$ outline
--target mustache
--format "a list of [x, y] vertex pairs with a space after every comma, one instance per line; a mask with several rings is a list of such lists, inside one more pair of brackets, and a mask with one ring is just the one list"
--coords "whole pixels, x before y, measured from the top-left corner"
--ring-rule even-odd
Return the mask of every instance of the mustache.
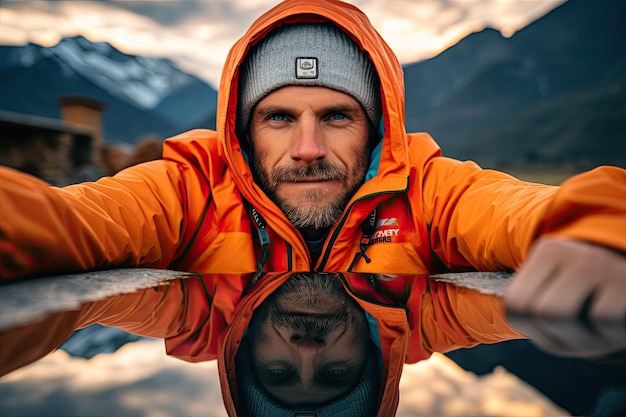
[[321, 161], [315, 165], [292, 168], [278, 167], [273, 170], [270, 177], [271, 181], [275, 184], [282, 182], [297, 182], [313, 178], [322, 181], [335, 181], [333, 180], [345, 181], [348, 177], [346, 170], [335, 166], [325, 161]]
[[272, 309], [270, 313], [270, 319], [274, 326], [283, 327], [304, 335], [307, 335], [313, 338], [322, 338], [333, 331], [346, 328], [348, 325], [349, 319], [347, 311], [342, 311], [336, 314], [317, 314], [289, 313], [280, 311], [276, 309]]

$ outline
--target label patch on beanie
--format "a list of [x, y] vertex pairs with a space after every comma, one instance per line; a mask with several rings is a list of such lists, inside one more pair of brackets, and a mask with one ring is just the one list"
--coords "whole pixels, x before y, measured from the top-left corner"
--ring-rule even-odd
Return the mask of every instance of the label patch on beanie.
[[311, 57], [297, 57], [296, 60], [296, 79], [314, 79], [318, 77], [318, 73], [317, 58]]

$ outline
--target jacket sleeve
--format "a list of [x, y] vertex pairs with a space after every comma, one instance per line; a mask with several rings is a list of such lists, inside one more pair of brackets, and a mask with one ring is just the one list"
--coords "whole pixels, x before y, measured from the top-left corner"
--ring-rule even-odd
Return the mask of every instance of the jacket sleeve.
[[603, 167], [572, 177], [560, 186], [550, 186], [520, 181], [504, 173], [482, 169], [472, 162], [460, 162], [437, 156], [429, 162], [425, 170], [423, 200], [433, 251], [450, 270], [472, 269], [485, 270], [515, 269], [522, 261], [531, 245], [538, 237], [551, 235], [582, 240], [613, 248], [626, 253], [626, 170], [614, 167]]
[[474, 290], [447, 284], [430, 281], [428, 291], [424, 293], [419, 311], [420, 329], [419, 334], [425, 349], [430, 352], [439, 352], [443, 353], [464, 347], [472, 347], [481, 343], [490, 344], [510, 340], [526, 338], [508, 324], [502, 298], [495, 295], [482, 294]]
[[476, 290], [438, 281], [432, 278], [426, 278], [423, 284], [409, 292], [406, 304], [411, 331], [409, 337], [406, 363], [414, 363], [427, 358], [434, 352], [443, 353], [465, 347], [471, 347], [481, 344], [490, 344], [504, 341], [525, 338], [508, 323], [503, 299], [496, 295], [482, 293]]
[[105, 177], [93, 183], [82, 183], [62, 188], [52, 187], [36, 178], [7, 168], [0, 168], [0, 278], [12, 278], [20, 276], [76, 271], [103, 267], [124, 266], [140, 266], [165, 267], [175, 256], [181, 237], [186, 196], [179, 165], [172, 161], [158, 160], [131, 167], [112, 177]]
[[40, 359], [56, 349], [76, 330], [95, 323], [117, 327], [134, 334], [149, 337], [166, 338], [190, 331], [187, 327], [187, 306], [186, 294], [183, 290], [183, 281], [177, 280], [169, 284], [132, 293], [111, 297], [104, 300], [84, 304], [77, 310], [66, 311], [51, 315], [38, 322], [14, 328], [0, 333], [0, 376]]

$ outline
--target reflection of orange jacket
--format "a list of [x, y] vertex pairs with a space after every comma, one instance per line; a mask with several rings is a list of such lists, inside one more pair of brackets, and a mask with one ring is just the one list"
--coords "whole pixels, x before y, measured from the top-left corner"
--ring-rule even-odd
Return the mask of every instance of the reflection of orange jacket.
[[[234, 355], [255, 307], [290, 276], [285, 273], [269, 273], [255, 282], [250, 275], [208, 275], [174, 281], [163, 286], [87, 304], [78, 310], [51, 317], [36, 325], [19, 328], [0, 335], [0, 376], [43, 356], [63, 342], [73, 329], [96, 323], [119, 327], [136, 334], [164, 338], [167, 354], [192, 362], [197, 362], [217, 359], [225, 407], [235, 417], [234, 404], [237, 397], [234, 364]], [[398, 384], [404, 362], [415, 362], [428, 358], [434, 351], [443, 352], [480, 343], [490, 343], [522, 337], [507, 325], [501, 298], [439, 282], [423, 276], [405, 276], [342, 274], [345, 286], [358, 303], [376, 319], [384, 365], [382, 399], [379, 416], [393, 416], [397, 407], [399, 390]]]
[[[165, 142], [164, 159], [135, 166], [98, 182], [51, 189], [35, 179], [0, 169], [0, 276], [7, 278], [50, 272], [65, 272], [112, 266], [147, 266], [207, 273], [246, 273], [262, 267], [269, 271], [312, 270], [423, 274], [446, 271], [516, 269], [535, 237], [549, 234], [586, 240], [626, 251], [626, 170], [605, 167], [574, 178], [559, 187], [525, 184], [506, 175], [442, 157], [439, 148], [427, 134], [407, 134], [404, 130], [404, 106], [403, 73], [394, 55], [361, 13], [351, 6], [330, 0], [313, 2], [292, 0], [282, 3], [259, 19], [232, 49], [223, 71], [218, 104], [217, 131], [194, 130]], [[333, 19], [369, 54], [381, 78], [385, 134], [379, 156], [372, 159], [376, 174], [362, 186], [349, 203], [342, 220], [330, 231], [317, 265], [313, 265], [302, 237], [254, 182], [234, 132], [238, 65], [250, 47], [281, 21]], [[380, 332], [399, 342], [389, 344], [400, 364], [406, 350], [408, 362], [418, 360], [427, 354], [420, 346], [437, 349], [463, 337], [453, 322], [436, 324], [448, 329], [413, 345], [407, 335], [406, 320], [397, 313], [377, 312], [395, 323]], [[171, 323], [161, 322], [161, 333], [185, 334], [191, 328], [198, 333], [167, 339], [168, 352], [189, 360], [214, 359], [217, 333], [198, 321], [178, 324], [184, 328], [170, 329]], [[232, 313], [213, 317], [214, 306], [196, 303], [186, 319], [232, 324]], [[376, 237], [366, 251], [370, 264], [358, 255], [363, 225], [376, 209]], [[260, 246], [256, 227], [244, 202], [258, 211], [269, 236], [269, 245]], [[215, 312], [224, 312], [235, 306], [236, 298], [226, 298]], [[397, 382], [400, 367], [392, 363], [387, 384]], [[418, 291], [405, 296], [420, 298], [425, 288]], [[256, 295], [265, 298], [272, 286]], [[398, 399], [389, 391], [389, 404]], [[221, 368], [221, 377], [233, 376]], [[368, 309], [377, 310], [376, 304], [367, 305]], [[420, 329], [414, 318], [412, 329]], [[233, 350], [227, 350], [226, 355], [232, 359]], [[445, 308], [456, 307], [452, 300]]]

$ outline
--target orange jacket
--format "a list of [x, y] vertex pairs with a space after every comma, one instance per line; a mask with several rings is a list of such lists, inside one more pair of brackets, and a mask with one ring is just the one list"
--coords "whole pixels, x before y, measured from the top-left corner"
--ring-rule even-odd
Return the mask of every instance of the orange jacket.
[[[544, 233], [587, 240], [626, 251], [626, 197], [626, 170], [605, 167], [574, 178], [559, 187], [525, 184], [501, 173], [481, 169], [473, 163], [443, 158], [436, 143], [426, 134], [407, 134], [404, 130], [404, 96], [401, 66], [364, 15], [352, 6], [334, 1], [290, 1], [284, 2], [257, 20], [231, 51], [224, 68], [218, 101], [217, 132], [200, 130], [185, 133], [164, 143], [164, 159], [135, 166], [92, 184], [82, 184], [61, 188], [50, 188], [33, 178], [0, 169], [0, 276], [7, 278], [50, 272], [66, 272], [110, 266], [148, 266], [200, 272], [230, 273], [255, 271], [265, 251], [264, 270], [298, 270], [357, 271], [420, 274], [449, 269], [499, 270], [516, 267], [535, 238]], [[311, 265], [309, 253], [301, 235], [255, 183], [234, 133], [238, 66], [249, 47], [281, 21], [303, 19], [303, 13], [333, 20], [369, 53], [380, 75], [384, 115], [384, 136], [379, 158], [373, 158], [378, 173], [363, 185], [349, 203], [341, 220], [330, 232], [317, 265]], [[363, 225], [376, 208], [377, 238], [366, 251], [370, 264], [358, 256]], [[244, 202], [255, 208], [265, 221], [270, 244], [261, 249], [256, 229]]]
[[[574, 177], [559, 187], [523, 183], [505, 174], [481, 169], [475, 163], [455, 161], [441, 156], [440, 149], [426, 133], [407, 134], [404, 129], [404, 95], [402, 70], [396, 58], [362, 13], [352, 6], [331, 0], [307, 1], [288, 0], [263, 15], [233, 47], [224, 66], [219, 94], [216, 132], [198, 129], [165, 141], [164, 159], [135, 166], [97, 182], [57, 188], [9, 170], [0, 170], [0, 276], [4, 278], [118, 266], [146, 266], [204, 273], [246, 273], [262, 268], [269, 271], [303, 271], [316, 270], [418, 275], [446, 271], [516, 269], [531, 244], [539, 235], [556, 235], [594, 242], [626, 252], [626, 171], [608, 166]], [[360, 188], [348, 205], [340, 222], [331, 229], [318, 262], [313, 266], [302, 236], [254, 182], [234, 132], [238, 67], [249, 48], [282, 21], [331, 19], [368, 52], [380, 76], [385, 132], [379, 156], [372, 160], [377, 173]], [[386, 318], [379, 321], [380, 335], [389, 339], [387, 388], [398, 382], [402, 361], [415, 361], [462, 335], [453, 327], [414, 344], [409, 341], [421, 337], [416, 326], [397, 313], [379, 312], [372, 303], [373, 316]], [[231, 337], [241, 328], [234, 326], [223, 335], [210, 326], [203, 330], [199, 321], [184, 326], [197, 329], [195, 344], [168, 336], [168, 352], [188, 360], [213, 359], [200, 346], [210, 338], [225, 337], [221, 375], [223, 382], [237, 346]], [[373, 242], [366, 250], [367, 259], [359, 255], [362, 227], [375, 211], [376, 223]], [[270, 244], [260, 245], [256, 222], [251, 219], [247, 205], [257, 209]], [[275, 287], [270, 284], [247, 296], [257, 304]], [[390, 408], [397, 398], [397, 390], [384, 392]], [[408, 295], [408, 311], [420, 311]], [[233, 406], [229, 394], [225, 391], [226, 408]], [[189, 320], [203, 316], [200, 312], [189, 313]], [[228, 306], [236, 309], [236, 294]]]

